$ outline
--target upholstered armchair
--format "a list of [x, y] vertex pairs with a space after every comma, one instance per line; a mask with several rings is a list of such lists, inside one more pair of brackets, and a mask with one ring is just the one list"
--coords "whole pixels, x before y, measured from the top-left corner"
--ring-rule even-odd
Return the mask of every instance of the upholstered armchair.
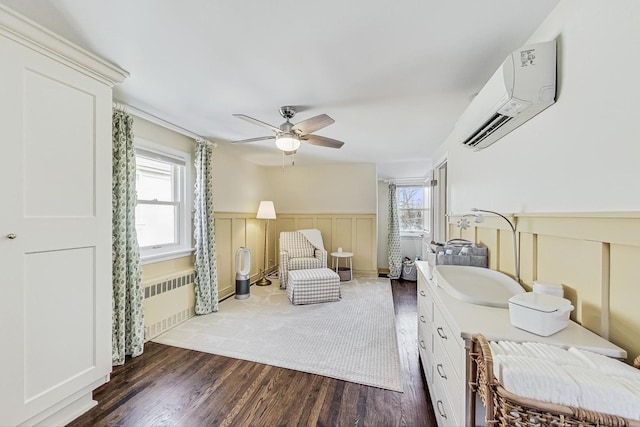
[[307, 238], [304, 234], [298, 231], [292, 232], [281, 232], [279, 243], [279, 274], [280, 288], [285, 289], [287, 285], [289, 271], [294, 270], [322, 268], [327, 268], [327, 250], [315, 247]]

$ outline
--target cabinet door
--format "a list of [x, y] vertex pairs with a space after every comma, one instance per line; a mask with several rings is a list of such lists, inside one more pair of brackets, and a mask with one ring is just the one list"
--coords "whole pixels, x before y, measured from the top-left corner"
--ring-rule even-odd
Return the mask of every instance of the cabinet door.
[[111, 367], [111, 91], [108, 86], [0, 35], [0, 145], [3, 160], [0, 169], [0, 338], [0, 425], [16, 425], [48, 411], [97, 381], [106, 380]]

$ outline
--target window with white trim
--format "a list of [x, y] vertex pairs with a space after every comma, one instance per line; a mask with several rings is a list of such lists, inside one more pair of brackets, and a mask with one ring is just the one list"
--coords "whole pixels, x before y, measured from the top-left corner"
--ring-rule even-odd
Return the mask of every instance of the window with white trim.
[[188, 187], [190, 180], [190, 154], [141, 139], [136, 139], [136, 190], [137, 194], [136, 219], [136, 229], [142, 262], [160, 261], [187, 255], [192, 251], [190, 203], [191, 199]]
[[407, 236], [418, 235], [429, 231], [430, 217], [430, 187], [419, 185], [421, 186], [397, 186], [397, 198], [399, 222], [401, 235]]

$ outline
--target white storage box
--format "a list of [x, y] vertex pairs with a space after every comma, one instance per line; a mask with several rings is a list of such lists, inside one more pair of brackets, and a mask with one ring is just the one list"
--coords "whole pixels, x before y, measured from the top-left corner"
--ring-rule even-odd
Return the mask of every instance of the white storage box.
[[549, 336], [563, 329], [568, 325], [570, 313], [574, 308], [569, 300], [552, 295], [530, 292], [514, 295], [509, 300], [509, 311], [511, 324], [516, 327], [541, 336]]

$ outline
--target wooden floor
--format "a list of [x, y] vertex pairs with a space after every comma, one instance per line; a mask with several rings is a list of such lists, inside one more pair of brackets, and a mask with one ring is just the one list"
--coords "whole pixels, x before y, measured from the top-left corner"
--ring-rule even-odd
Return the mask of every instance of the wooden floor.
[[111, 381], [95, 391], [94, 396], [99, 405], [74, 421], [70, 426], [336, 426], [436, 426], [435, 418], [418, 359], [416, 301], [416, 282], [392, 280], [392, 284], [398, 339], [402, 368], [404, 394], [282, 368], [153, 343], [146, 343], [144, 354], [114, 369]]

